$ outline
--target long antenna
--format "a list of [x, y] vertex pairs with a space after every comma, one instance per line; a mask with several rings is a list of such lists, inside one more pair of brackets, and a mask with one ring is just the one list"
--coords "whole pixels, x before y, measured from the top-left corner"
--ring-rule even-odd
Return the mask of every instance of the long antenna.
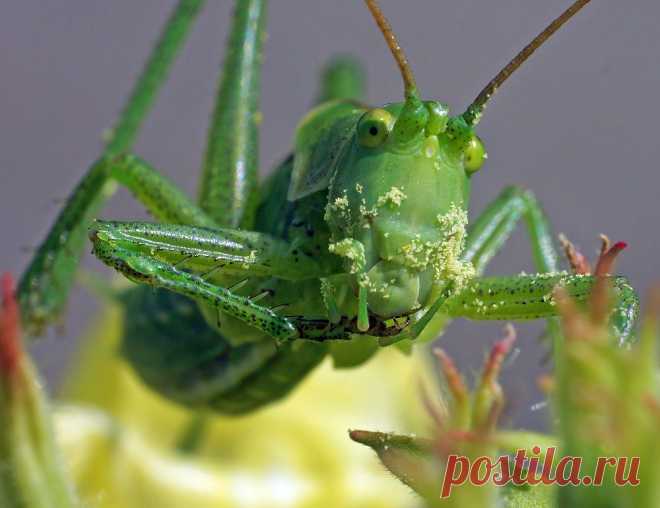
[[462, 116], [468, 125], [476, 125], [479, 121], [485, 107], [490, 99], [501, 85], [542, 45], [570, 19], [586, 5], [591, 0], [576, 0], [573, 4], [554, 20], [538, 35], [526, 46], [485, 86], [470, 105]]
[[395, 35], [390, 24], [384, 15], [376, 0], [364, 0], [368, 8], [381, 31], [392, 54], [398, 66], [402, 76], [404, 84], [404, 89], [405, 97], [408, 98], [412, 96], [417, 97], [417, 92], [416, 83], [411, 69], [406, 56]]

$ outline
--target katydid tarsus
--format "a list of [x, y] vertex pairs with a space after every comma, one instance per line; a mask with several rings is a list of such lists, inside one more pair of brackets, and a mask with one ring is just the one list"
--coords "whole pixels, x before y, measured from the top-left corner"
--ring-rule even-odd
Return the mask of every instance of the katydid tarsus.
[[[329, 353], [339, 368], [364, 362], [382, 346], [436, 337], [449, 318], [508, 320], [552, 318], [556, 315], [554, 289], [559, 286], [578, 300], [585, 300], [598, 277], [561, 271], [548, 220], [531, 192], [517, 187], [506, 188], [469, 227], [467, 221], [470, 183], [486, 160], [485, 147], [474, 131], [492, 94], [534, 51], [589, 1], [578, 0], [536, 37], [489, 83], [463, 113], [453, 117], [444, 103], [422, 99], [409, 64], [376, 0], [365, 1], [384, 36], [404, 81], [404, 101], [375, 108], [364, 105], [362, 71], [357, 63], [347, 58], [333, 60], [324, 71], [318, 105], [299, 123], [292, 152], [262, 184], [257, 182], [260, 78], [267, 0], [237, 0], [228, 48], [208, 136], [197, 201], [192, 200], [131, 151], [138, 129], [203, 1], [180, 0], [102, 153], [76, 188], [23, 277], [18, 291], [26, 328], [35, 335], [57, 318], [63, 310], [86, 235], [91, 239], [94, 255], [138, 284], [120, 296], [126, 308], [122, 352], [151, 387], [188, 406], [241, 414], [283, 397]], [[527, 227], [538, 274], [485, 278], [480, 275], [522, 219]], [[157, 223], [93, 220], [113, 181], [128, 188], [156, 219]], [[623, 345], [632, 339], [639, 300], [624, 277], [609, 275], [615, 300], [611, 318], [613, 333]]]

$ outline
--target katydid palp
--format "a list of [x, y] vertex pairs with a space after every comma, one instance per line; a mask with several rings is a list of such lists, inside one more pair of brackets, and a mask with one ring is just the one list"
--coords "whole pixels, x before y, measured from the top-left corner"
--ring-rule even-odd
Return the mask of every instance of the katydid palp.
[[[362, 104], [362, 72], [354, 61], [338, 59], [326, 67], [318, 105], [299, 123], [292, 154], [262, 184], [257, 184], [260, 69], [266, 11], [266, 0], [238, 0], [208, 140], [197, 204], [187, 197], [146, 162], [129, 152], [139, 126], [203, 1], [180, 0], [100, 158], [79, 183], [18, 287], [23, 319], [34, 334], [60, 314], [65, 303], [80, 250], [88, 233], [96, 256], [139, 285], [121, 294], [126, 311], [122, 351], [148, 385], [182, 404], [227, 413], [244, 413], [284, 396], [329, 353], [339, 368], [365, 362], [381, 346], [436, 337], [449, 318], [511, 320], [555, 317], [554, 290], [559, 285], [575, 298], [585, 300], [597, 277], [561, 271], [548, 220], [530, 191], [509, 187], [468, 228], [467, 219], [470, 183], [486, 159], [485, 147], [474, 131], [486, 104], [498, 87], [546, 40], [589, 1], [578, 0], [532, 41], [486, 86], [464, 113], [453, 116], [440, 101], [422, 100], [405, 56], [375, 0], [365, 0], [386, 40], [404, 79], [404, 101], [374, 108]], [[481, 278], [485, 266], [523, 218], [527, 225], [538, 274]], [[159, 222], [95, 221], [86, 232], [112, 181], [125, 185]], [[613, 329], [622, 344], [630, 340], [638, 310], [637, 296], [623, 277], [610, 276], [616, 300], [611, 319]]]

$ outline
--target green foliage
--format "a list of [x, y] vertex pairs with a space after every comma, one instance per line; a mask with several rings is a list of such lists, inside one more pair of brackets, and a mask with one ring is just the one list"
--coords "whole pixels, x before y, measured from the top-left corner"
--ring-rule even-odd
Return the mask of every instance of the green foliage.
[[[660, 414], [657, 349], [660, 294], [651, 297], [647, 314], [641, 329], [639, 343], [629, 348], [619, 348], [608, 324], [610, 288], [605, 279], [599, 279], [586, 308], [581, 307], [560, 291], [557, 297], [562, 316], [563, 340], [558, 341], [553, 376], [540, 380], [552, 403], [555, 437], [499, 429], [495, 420], [504, 398], [496, 381], [497, 369], [488, 366], [506, 349], [504, 340], [495, 345], [476, 389], [470, 393], [449, 358], [440, 351], [438, 355], [449, 393], [441, 412], [434, 408], [436, 435], [430, 439], [363, 431], [351, 431], [351, 438], [374, 449], [385, 467], [424, 498], [429, 506], [468, 507], [476, 506], [541, 507], [655, 507], [659, 502], [660, 452], [657, 437]], [[495, 462], [504, 454], [514, 454], [516, 450], [525, 449], [528, 457], [538, 456], [541, 465], [547, 449], [555, 447], [553, 467], [557, 466], [562, 457], [579, 457], [582, 479], [587, 475], [595, 482], [600, 458], [628, 458], [620, 471], [613, 466], [603, 469], [602, 485], [529, 485], [497, 487], [492, 481], [479, 487], [468, 482], [454, 486], [450, 497], [441, 500], [440, 495], [452, 453], [468, 457], [487, 456]], [[616, 476], [629, 481], [623, 486], [616, 483]], [[563, 478], [570, 478], [571, 461]], [[521, 478], [529, 478], [530, 471], [524, 471]], [[639, 458], [639, 467], [633, 466], [635, 458]]]
[[2, 278], [2, 300], [0, 304], [0, 420], [2, 427], [0, 434], [0, 505], [4, 508], [72, 508], [79, 506], [70, 483], [60, 461], [59, 452], [55, 447], [50, 408], [45, 399], [34, 367], [22, 348], [21, 328], [18, 307], [14, 292], [13, 281], [8, 274]]

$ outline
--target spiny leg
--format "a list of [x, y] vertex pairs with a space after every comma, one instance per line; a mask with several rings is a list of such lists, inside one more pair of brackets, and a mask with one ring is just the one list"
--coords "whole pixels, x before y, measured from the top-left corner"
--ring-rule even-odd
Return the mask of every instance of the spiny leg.
[[[511, 186], [504, 189], [496, 199], [490, 203], [469, 229], [463, 258], [472, 262], [478, 274], [482, 274], [487, 264], [509, 238], [514, 228], [521, 219], [525, 221], [535, 266], [539, 273], [551, 273], [560, 271], [559, 260], [548, 218], [534, 195], [531, 191], [515, 186]], [[547, 318], [547, 332], [553, 343], [560, 340], [561, 335], [557, 318]]]
[[301, 316], [281, 316], [272, 309], [255, 304], [261, 295], [246, 297], [236, 295], [234, 287], [227, 289], [213, 282], [214, 277], [223, 280], [238, 276], [274, 277], [283, 280], [300, 281], [332, 275], [334, 265], [324, 266], [292, 244], [264, 233], [240, 230], [197, 228], [192, 226], [159, 224], [140, 222], [96, 221], [90, 231], [90, 238], [93, 243], [95, 255], [133, 281], [172, 291], [195, 299], [203, 306], [228, 314], [280, 341], [301, 338], [317, 341], [350, 339], [354, 334], [385, 336], [400, 332], [402, 328], [374, 318], [367, 330], [361, 329], [357, 320], [342, 317], [338, 322]]
[[[303, 316], [282, 316], [273, 309], [256, 304], [257, 298], [238, 296], [230, 290], [210, 282], [198, 275], [181, 270], [172, 265], [147, 256], [117, 247], [97, 235], [92, 237], [95, 246], [94, 253], [104, 262], [117, 270], [133, 281], [180, 294], [196, 300], [203, 305], [210, 307], [235, 318], [261, 331], [281, 343], [300, 338], [318, 342], [332, 339], [337, 340], [349, 340], [355, 332], [360, 334], [353, 319], [334, 324], [326, 320], [307, 319]], [[377, 335], [387, 333], [385, 323], [378, 322], [363, 333]]]
[[[273, 277], [295, 281], [329, 275], [327, 268], [320, 266], [314, 258], [295, 248], [293, 244], [262, 233], [237, 230], [197, 228], [183, 225], [168, 225], [139, 222], [111, 222], [97, 221], [89, 232], [96, 256], [134, 281], [176, 292], [195, 299], [203, 305], [237, 318], [277, 339], [290, 339], [302, 335], [291, 322], [268, 308], [255, 304], [257, 295], [252, 298], [237, 296], [233, 291], [210, 282], [211, 276], [226, 280], [227, 276], [248, 276]], [[296, 318], [303, 336], [309, 333], [318, 338], [318, 323]], [[190, 273], [190, 269], [202, 274]]]
[[362, 332], [379, 336], [398, 331], [375, 319], [370, 329], [360, 331], [355, 320], [344, 318], [335, 324], [323, 319], [308, 319], [303, 316], [281, 316], [271, 309], [256, 304], [260, 295], [245, 297], [236, 295], [237, 286], [227, 289], [216, 284], [213, 279], [241, 276], [274, 277], [285, 280], [298, 281], [331, 275], [330, 267], [321, 266], [312, 256], [299, 251], [292, 244], [264, 233], [237, 230], [197, 228], [191, 226], [154, 224], [141, 222], [119, 222], [97, 221], [90, 230], [95, 255], [133, 281], [165, 289], [194, 298], [206, 306], [233, 316], [279, 340], [302, 338], [316, 341], [349, 339], [353, 334]]
[[[58, 317], [66, 303], [85, 238], [88, 224], [112, 191], [107, 185], [106, 175], [93, 171], [93, 166], [75, 188], [21, 279], [18, 290], [23, 322], [28, 335], [40, 334], [43, 328]], [[180, 0], [167, 22], [115, 125], [109, 132], [103, 155], [111, 156], [130, 149], [134, 142], [145, 118], [170, 70], [171, 66], [204, 2], [200, 0]]]
[[172, 265], [142, 254], [119, 247], [108, 241], [97, 231], [92, 230], [91, 239], [94, 244], [94, 254], [105, 263], [119, 271], [132, 281], [171, 291], [195, 299], [201, 303], [242, 321], [252, 326], [279, 341], [297, 338], [298, 332], [291, 322], [270, 309], [254, 303], [250, 298], [236, 295], [229, 290], [211, 283], [199, 276], [179, 269]]
[[[579, 303], [586, 303], [598, 278], [597, 276], [561, 273], [559, 274], [545, 274], [482, 278], [473, 280], [459, 293], [448, 300], [443, 308], [453, 317], [463, 317], [479, 320], [523, 320], [552, 317], [558, 315], [554, 292], [557, 287], [562, 287], [570, 297]], [[633, 328], [639, 313], [639, 303], [637, 295], [624, 277], [616, 276], [604, 276], [612, 284], [614, 305], [610, 319], [611, 324], [620, 345], [625, 345], [631, 342], [633, 335]]]
[[90, 237], [98, 254], [116, 250], [147, 258], [176, 268], [189, 270], [209, 278], [213, 274], [219, 276], [239, 276], [274, 277], [287, 280], [301, 280], [318, 277], [326, 274], [314, 257], [303, 252], [291, 243], [264, 233], [240, 230], [199, 228], [191, 226], [168, 224], [156, 224], [144, 222], [96, 221], [90, 229]]
[[[85, 178], [62, 212], [58, 221], [35, 258], [31, 267], [41, 267], [52, 262], [54, 268], [42, 273], [53, 287], [59, 289], [71, 283], [77, 268], [78, 258], [71, 245], [82, 240], [76, 236], [87, 234], [87, 227], [92, 219], [90, 212], [96, 207], [89, 205], [100, 197], [96, 192], [110, 181], [115, 181], [125, 185], [147, 209], [152, 215], [162, 221], [208, 227], [214, 227], [215, 223], [171, 182], [151, 168], [147, 163], [132, 155], [125, 154], [114, 157], [105, 157], [93, 164]], [[20, 297], [26, 311], [35, 315], [40, 308], [37, 298], [41, 295], [49, 298], [49, 302], [64, 305], [67, 295], [57, 291], [44, 294], [26, 290]], [[36, 283], [37, 279], [28, 271], [22, 281], [27, 285]]]
[[[535, 266], [541, 274], [560, 272], [558, 258], [548, 220], [539, 203], [530, 191], [515, 187], [508, 187], [486, 209], [470, 229], [464, 253], [464, 258], [473, 262], [478, 273], [482, 272], [486, 264], [509, 237], [517, 221], [524, 217], [530, 239]], [[615, 291], [616, 301], [613, 319], [614, 328], [619, 334], [621, 344], [633, 340], [633, 329], [638, 312], [638, 297], [623, 278], [616, 278]], [[554, 342], [561, 337], [557, 317], [549, 317], [548, 322], [548, 330]]]
[[208, 133], [207, 144], [199, 193], [199, 204], [220, 226], [252, 228], [258, 202], [257, 189], [260, 111], [259, 107], [261, 76], [262, 51], [265, 34], [266, 0], [242, 0], [235, 2], [233, 20], [214, 110]]

